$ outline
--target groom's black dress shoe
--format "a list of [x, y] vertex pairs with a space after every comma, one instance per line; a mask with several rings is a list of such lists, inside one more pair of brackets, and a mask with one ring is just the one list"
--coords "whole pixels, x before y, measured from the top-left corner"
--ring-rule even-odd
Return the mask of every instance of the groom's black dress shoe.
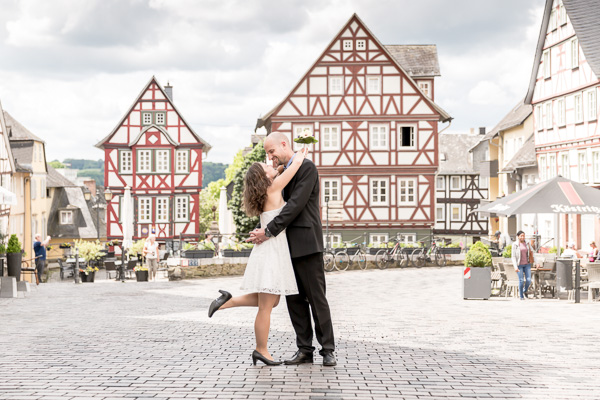
[[209, 319], [218, 309], [230, 299], [232, 298], [232, 296], [229, 292], [222, 290], [218, 290], [221, 294], [221, 295], [218, 299], [213, 300], [209, 307], [208, 314]]
[[337, 364], [337, 362], [335, 356], [333, 352], [326, 352], [322, 354], [323, 358], [323, 366], [336, 366]]
[[284, 364], [289, 365], [296, 365], [304, 363], [313, 363], [313, 354], [311, 353], [303, 353], [302, 351], [298, 350], [294, 355], [292, 359], [286, 360], [285, 359]]

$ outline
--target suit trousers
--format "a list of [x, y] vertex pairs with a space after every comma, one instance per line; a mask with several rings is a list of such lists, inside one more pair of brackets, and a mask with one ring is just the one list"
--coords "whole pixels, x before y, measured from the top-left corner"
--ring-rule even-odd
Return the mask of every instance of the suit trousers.
[[296, 335], [297, 347], [304, 353], [311, 353], [316, 349], [313, 345], [313, 329], [311, 321], [311, 310], [314, 323], [314, 329], [317, 340], [322, 347], [320, 354], [335, 350], [334, 335], [330, 311], [326, 296], [326, 286], [323, 262], [323, 256], [321, 252], [291, 259], [298, 287], [299, 294], [286, 296], [288, 310]]

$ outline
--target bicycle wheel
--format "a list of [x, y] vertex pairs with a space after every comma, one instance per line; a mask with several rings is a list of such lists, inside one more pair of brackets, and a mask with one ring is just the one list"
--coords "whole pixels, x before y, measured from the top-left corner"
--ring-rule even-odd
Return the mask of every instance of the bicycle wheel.
[[385, 250], [381, 249], [383, 250], [379, 250], [376, 254], [376, 265], [381, 269], [385, 269], [389, 267], [392, 261], [391, 255]]
[[361, 270], [365, 270], [367, 267], [367, 263], [365, 251], [359, 250], [355, 256], [357, 262], [359, 267]]
[[401, 249], [396, 253], [396, 262], [399, 267], [402, 268], [409, 266], [409, 258], [408, 254]]
[[324, 269], [326, 272], [330, 272], [334, 270], [335, 268], [335, 257], [333, 253], [329, 252], [324, 252]]
[[422, 248], [418, 248], [414, 250], [413, 251], [411, 255], [411, 262], [414, 267], [420, 268], [424, 266], [425, 264], [425, 258], [424, 249]]
[[346, 251], [342, 251], [335, 254], [335, 268], [339, 271], [344, 271], [348, 269], [350, 263], [350, 259]]
[[446, 266], [446, 258], [444, 253], [443, 255], [440, 251], [436, 250], [434, 252], [434, 256], [435, 264], [438, 266], [443, 267], [441, 266]]

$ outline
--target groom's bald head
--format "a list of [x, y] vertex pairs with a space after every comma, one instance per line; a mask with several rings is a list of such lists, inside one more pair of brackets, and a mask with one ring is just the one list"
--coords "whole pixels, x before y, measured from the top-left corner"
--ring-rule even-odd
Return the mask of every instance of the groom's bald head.
[[264, 142], [264, 146], [268, 159], [273, 161], [276, 165], [285, 165], [289, 161], [293, 154], [293, 152], [289, 138], [284, 134], [280, 132], [276, 131], [268, 135]]

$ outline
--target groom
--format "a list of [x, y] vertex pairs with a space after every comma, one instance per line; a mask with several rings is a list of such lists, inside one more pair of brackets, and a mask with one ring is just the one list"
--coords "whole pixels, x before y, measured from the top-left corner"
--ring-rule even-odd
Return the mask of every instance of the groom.
[[[287, 203], [281, 212], [266, 227], [252, 231], [249, 241], [261, 243], [278, 234], [287, 228], [287, 238], [298, 288], [299, 294], [286, 296], [288, 310], [296, 335], [298, 350], [291, 360], [285, 360], [285, 364], [290, 365], [313, 362], [313, 353], [315, 349], [312, 345], [313, 331], [311, 320], [311, 310], [314, 319], [316, 339], [322, 346], [321, 353], [324, 366], [336, 366], [334, 336], [329, 306], [325, 295], [326, 287], [323, 259], [323, 243], [322, 226], [319, 209], [319, 179], [317, 169], [312, 161], [305, 159], [299, 170], [284, 189], [283, 198]], [[289, 167], [295, 154], [286, 135], [279, 132], [273, 132], [265, 139], [264, 146], [268, 158], [272, 163]]]

